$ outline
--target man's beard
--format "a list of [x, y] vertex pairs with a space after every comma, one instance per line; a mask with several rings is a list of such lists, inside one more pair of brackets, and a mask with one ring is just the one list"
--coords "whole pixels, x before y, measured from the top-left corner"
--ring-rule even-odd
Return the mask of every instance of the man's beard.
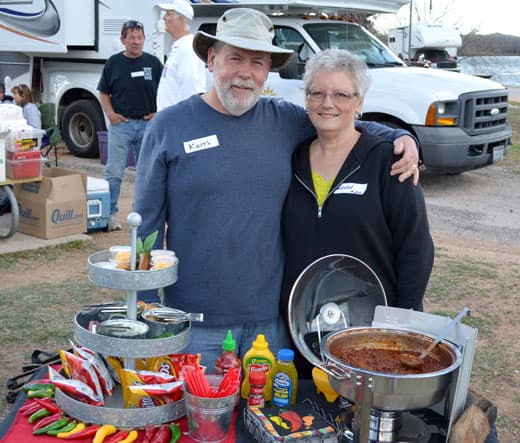
[[[223, 107], [231, 114], [235, 116], [240, 116], [248, 111], [257, 103], [262, 91], [257, 86], [253, 80], [241, 80], [236, 78], [227, 82], [221, 82], [219, 79], [218, 70], [215, 66], [214, 73], [214, 84], [216, 93]], [[252, 89], [249, 93], [238, 92], [233, 90], [231, 86], [243, 87]]]

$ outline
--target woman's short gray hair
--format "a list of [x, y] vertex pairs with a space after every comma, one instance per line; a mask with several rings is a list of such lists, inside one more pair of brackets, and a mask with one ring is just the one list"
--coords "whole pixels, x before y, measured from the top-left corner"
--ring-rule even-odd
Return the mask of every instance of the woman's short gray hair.
[[364, 98], [369, 85], [369, 80], [366, 63], [359, 57], [347, 50], [337, 49], [327, 49], [316, 54], [307, 62], [303, 78], [306, 95], [308, 93], [316, 75], [323, 71], [342, 71], [351, 77], [357, 92], [360, 98]]

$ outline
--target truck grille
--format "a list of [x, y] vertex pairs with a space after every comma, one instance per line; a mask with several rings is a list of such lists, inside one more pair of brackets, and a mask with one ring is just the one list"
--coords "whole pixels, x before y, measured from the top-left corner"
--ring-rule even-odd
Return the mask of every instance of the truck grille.
[[437, 68], [442, 69], [446, 69], [457, 68], [458, 66], [457, 62], [452, 60], [445, 60], [443, 61], [437, 61]]
[[460, 100], [462, 112], [461, 120], [463, 129], [470, 135], [475, 135], [493, 132], [502, 128], [506, 125], [507, 119], [508, 96], [506, 90], [493, 90], [470, 93], [461, 95]]

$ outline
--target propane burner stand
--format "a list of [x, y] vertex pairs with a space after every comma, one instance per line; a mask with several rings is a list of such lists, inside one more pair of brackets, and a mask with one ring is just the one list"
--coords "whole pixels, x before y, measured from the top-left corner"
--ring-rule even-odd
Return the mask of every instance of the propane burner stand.
[[[428, 424], [420, 417], [409, 412], [397, 411], [381, 411], [373, 409], [370, 412], [368, 439], [368, 443], [430, 443], [432, 440], [432, 433]], [[355, 434], [354, 430], [358, 427], [356, 421], [355, 407], [347, 401], [343, 402], [348, 406], [345, 412], [345, 423], [350, 423], [349, 429], [342, 432], [340, 440], [343, 443], [357, 443], [359, 440], [359, 434]], [[440, 433], [443, 431], [435, 426], [433, 428]]]

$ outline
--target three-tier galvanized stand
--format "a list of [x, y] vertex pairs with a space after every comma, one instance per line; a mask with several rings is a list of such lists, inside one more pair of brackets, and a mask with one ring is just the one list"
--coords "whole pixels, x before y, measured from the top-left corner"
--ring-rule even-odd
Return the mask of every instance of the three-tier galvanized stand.
[[[127, 218], [131, 234], [131, 270], [127, 271], [99, 266], [100, 263], [108, 262], [110, 258], [110, 251], [106, 250], [94, 253], [88, 259], [89, 280], [101, 287], [127, 291], [127, 318], [133, 320], [137, 320], [137, 291], [156, 289], [176, 283], [178, 265], [159, 270], [136, 271], [137, 228], [141, 223], [141, 215], [132, 212]], [[67, 414], [82, 421], [99, 424], [112, 424], [118, 427], [141, 427], [147, 424], [159, 424], [175, 420], [185, 414], [184, 398], [177, 402], [154, 407], [137, 409], [124, 409], [121, 390], [118, 385], [113, 395], [105, 399], [105, 406], [93, 406], [72, 398], [56, 389], [56, 402]], [[169, 337], [153, 339], [141, 339], [121, 338], [97, 334], [89, 329], [89, 324], [92, 320], [92, 314], [80, 312], [74, 318], [74, 339], [83, 346], [104, 355], [124, 358], [125, 368], [135, 369], [135, 358], [145, 358], [166, 355], [181, 352], [189, 343], [190, 326], [179, 334]]]

